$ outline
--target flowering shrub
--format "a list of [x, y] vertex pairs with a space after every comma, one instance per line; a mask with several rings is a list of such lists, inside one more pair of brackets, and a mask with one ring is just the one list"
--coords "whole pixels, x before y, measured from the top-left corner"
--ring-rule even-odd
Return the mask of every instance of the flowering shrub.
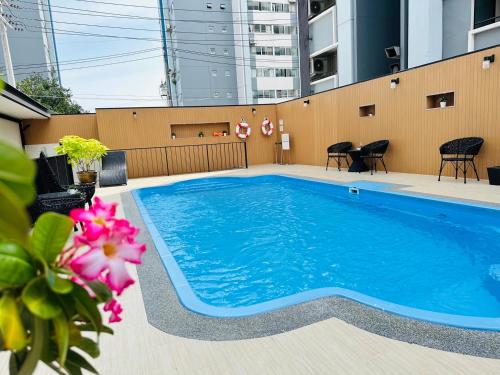
[[[66, 374], [81, 374], [82, 369], [97, 373], [83, 353], [93, 358], [99, 357], [97, 337], [102, 333], [114, 333], [104, 322], [99, 306], [112, 324], [121, 321], [122, 307], [117, 299], [127, 287], [134, 283], [127, 270], [126, 263], [139, 264], [146, 247], [134, 241], [139, 231], [126, 220], [115, 218], [116, 204], [107, 204], [96, 198], [93, 208], [72, 210], [70, 217], [54, 213], [46, 213], [39, 217], [32, 229], [26, 209], [34, 197], [33, 182], [35, 171], [34, 164], [19, 150], [0, 142], [0, 350], [11, 351], [10, 373], [24, 375], [33, 373], [39, 361], [43, 361], [57, 373]], [[75, 223], [83, 224], [83, 231], [69, 240]]]

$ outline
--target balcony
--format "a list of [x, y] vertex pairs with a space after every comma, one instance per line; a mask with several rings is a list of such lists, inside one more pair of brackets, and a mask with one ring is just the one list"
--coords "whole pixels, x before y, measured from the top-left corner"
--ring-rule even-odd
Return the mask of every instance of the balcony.
[[495, 0], [476, 0], [474, 6], [474, 29], [469, 31], [468, 50], [472, 51], [489, 47], [498, 44], [498, 40], [500, 40], [500, 2]]
[[332, 6], [326, 11], [309, 21], [309, 29], [310, 43], [309, 45], [311, 57], [330, 49], [336, 48], [338, 40], [337, 36], [336, 13], [336, 6]]

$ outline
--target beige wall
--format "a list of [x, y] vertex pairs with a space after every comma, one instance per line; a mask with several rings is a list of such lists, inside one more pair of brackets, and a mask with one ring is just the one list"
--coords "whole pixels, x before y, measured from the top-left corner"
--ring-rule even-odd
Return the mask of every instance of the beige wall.
[[[485, 143], [476, 162], [482, 178], [487, 178], [486, 166], [500, 165], [500, 64], [493, 63], [488, 71], [482, 69], [483, 56], [493, 54], [500, 55], [500, 47], [487, 51], [483, 51], [404, 72], [390, 77], [385, 77], [312, 96], [308, 107], [304, 108], [302, 99], [277, 105], [277, 116], [285, 121], [285, 130], [291, 134], [293, 163], [323, 165], [326, 161], [326, 148], [331, 144], [342, 141], [351, 141], [356, 146], [381, 139], [390, 139], [390, 145], [386, 160], [390, 171], [426, 174], [438, 174], [440, 159], [438, 149], [441, 144], [454, 138], [474, 136], [484, 137]], [[427, 96], [451, 91], [455, 93], [455, 102], [453, 107], [433, 109], [427, 109]], [[375, 104], [376, 112], [374, 117], [359, 117], [359, 106]], [[400, 83], [396, 89], [390, 89], [390, 79], [400, 77]]]
[[0, 118], [0, 140], [20, 148], [22, 148], [22, 143], [20, 131], [18, 123], [4, 119]]
[[[389, 77], [384, 77], [311, 96], [308, 108], [303, 107], [304, 98], [276, 105], [206, 107], [98, 109], [96, 114], [69, 116], [54, 116], [49, 120], [30, 122], [32, 126], [26, 132], [27, 144], [56, 143], [62, 135], [73, 134], [99, 139], [111, 149], [123, 149], [231, 142], [241, 142], [234, 133], [235, 124], [245, 117], [252, 127], [253, 133], [246, 142], [249, 165], [272, 163], [274, 155], [274, 143], [279, 136], [266, 137], [260, 133], [260, 123], [268, 116], [278, 128], [279, 119], [283, 119], [286, 132], [291, 133], [292, 163], [324, 165], [327, 146], [340, 141], [351, 141], [356, 146], [381, 139], [390, 139], [390, 145], [386, 158], [389, 171], [429, 174], [437, 174], [440, 160], [438, 149], [442, 143], [455, 138], [473, 136], [483, 137], [486, 141], [477, 160], [481, 177], [486, 178], [486, 166], [500, 165], [500, 62], [491, 64], [491, 69], [482, 70], [482, 57], [493, 54], [500, 55], [498, 47], [411, 70]], [[145, 176], [165, 174], [162, 150], [130, 152], [132, 176], [138, 176], [138, 170], [148, 169]], [[192, 137], [171, 139], [171, 125], [189, 124], [189, 130], [182, 134], [192, 134], [197, 125], [210, 129], [212, 123], [229, 123], [230, 137]], [[427, 109], [427, 96], [454, 91], [454, 107]], [[359, 106], [375, 104], [376, 112], [374, 117], [360, 117]], [[401, 82], [396, 89], [390, 89], [390, 79], [398, 76]], [[256, 108], [256, 115], [252, 114], [252, 108]]]

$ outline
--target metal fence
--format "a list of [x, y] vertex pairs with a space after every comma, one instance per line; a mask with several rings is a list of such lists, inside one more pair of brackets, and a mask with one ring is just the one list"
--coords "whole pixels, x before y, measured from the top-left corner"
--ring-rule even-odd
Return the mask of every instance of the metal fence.
[[195, 173], [242, 168], [248, 168], [247, 149], [245, 142], [232, 142], [228, 143], [186, 145], [142, 148], [120, 149], [126, 152], [128, 176], [132, 178], [171, 175], [191, 173]]

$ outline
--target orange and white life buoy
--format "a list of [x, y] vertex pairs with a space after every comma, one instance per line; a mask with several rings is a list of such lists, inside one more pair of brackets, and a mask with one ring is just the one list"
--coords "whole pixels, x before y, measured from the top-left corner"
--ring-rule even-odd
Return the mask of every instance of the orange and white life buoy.
[[235, 130], [237, 137], [241, 139], [245, 139], [249, 137], [251, 134], [251, 130], [250, 125], [243, 120], [241, 122], [236, 125], [236, 129]]
[[262, 124], [261, 129], [263, 134], [267, 136], [271, 136], [273, 134], [274, 130], [274, 126], [270, 119], [266, 118], [265, 118]]

